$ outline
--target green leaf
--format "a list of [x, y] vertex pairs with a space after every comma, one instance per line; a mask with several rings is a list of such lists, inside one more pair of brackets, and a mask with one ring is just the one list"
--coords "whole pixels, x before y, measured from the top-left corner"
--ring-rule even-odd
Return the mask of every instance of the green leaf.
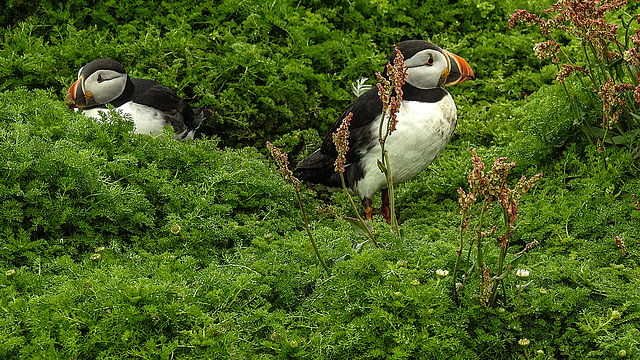
[[520, 263], [523, 258], [523, 253], [515, 258], [510, 262], [510, 267], [513, 268], [517, 267], [519, 263]]
[[359, 236], [368, 236], [369, 232], [373, 232], [373, 227], [366, 220], [360, 221], [359, 219], [350, 217], [346, 217], [345, 220], [351, 225], [351, 229]]
[[350, 254], [346, 254], [332, 261], [334, 262], [334, 263], [346, 261], [351, 259], [351, 255]]

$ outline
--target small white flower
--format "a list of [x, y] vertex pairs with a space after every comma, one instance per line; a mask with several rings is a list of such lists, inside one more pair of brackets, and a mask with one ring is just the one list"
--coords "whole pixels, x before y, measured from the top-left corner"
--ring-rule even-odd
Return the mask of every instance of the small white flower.
[[528, 346], [530, 343], [531, 342], [527, 339], [525, 338], [518, 340], [518, 344], [522, 346]]
[[528, 270], [520, 269], [519, 268], [516, 272], [516, 276], [523, 279], [529, 277], [529, 273], [530, 274]]
[[438, 269], [437, 271], [436, 269], [436, 274], [439, 278], [443, 278], [448, 276], [449, 273], [448, 270], [446, 270]]

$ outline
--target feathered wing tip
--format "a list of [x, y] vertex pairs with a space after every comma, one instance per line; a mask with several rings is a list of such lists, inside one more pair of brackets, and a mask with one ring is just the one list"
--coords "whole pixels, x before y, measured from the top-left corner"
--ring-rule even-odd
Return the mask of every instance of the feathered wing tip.
[[341, 181], [338, 174], [334, 170], [334, 159], [320, 152], [320, 148], [299, 162], [293, 172], [296, 177], [302, 181], [314, 184], [322, 185], [331, 188], [341, 188]]
[[329, 157], [321, 153], [320, 148], [302, 160], [298, 162], [293, 172], [296, 172], [308, 181], [314, 181], [311, 179], [307, 178], [310, 173], [321, 170], [332, 164]]

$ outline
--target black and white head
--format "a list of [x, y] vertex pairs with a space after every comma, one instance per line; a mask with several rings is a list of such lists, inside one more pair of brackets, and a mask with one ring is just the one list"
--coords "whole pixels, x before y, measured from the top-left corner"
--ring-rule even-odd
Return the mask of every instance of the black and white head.
[[87, 64], [79, 70], [77, 79], [68, 90], [67, 101], [74, 100], [70, 106], [83, 109], [106, 104], [118, 98], [124, 92], [128, 80], [128, 76], [123, 66], [115, 60], [105, 58], [93, 61]]
[[[473, 71], [465, 60], [455, 54], [451, 53], [428, 41], [422, 40], [409, 40], [398, 43], [397, 47], [404, 57], [404, 63], [407, 70], [407, 76], [406, 83], [418, 89], [430, 89], [445, 86], [454, 85], [475, 77]], [[389, 58], [389, 63], [393, 64], [396, 55], [395, 50]], [[383, 76], [387, 76], [385, 69]]]

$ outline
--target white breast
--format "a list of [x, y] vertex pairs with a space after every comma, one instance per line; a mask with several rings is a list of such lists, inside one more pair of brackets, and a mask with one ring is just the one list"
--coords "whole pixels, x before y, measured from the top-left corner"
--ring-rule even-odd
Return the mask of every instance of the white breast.
[[[130, 115], [134, 123], [134, 133], [157, 135], [161, 134], [165, 125], [167, 125], [165, 121], [164, 114], [160, 111], [154, 108], [138, 104], [132, 102], [128, 102], [115, 109], [123, 114], [127, 114]], [[101, 113], [108, 114], [109, 110], [96, 108], [92, 109], [83, 110], [83, 114], [86, 116], [101, 120]]]
[[[441, 101], [434, 103], [411, 101], [403, 101], [398, 114], [397, 130], [388, 137], [385, 147], [388, 151], [394, 184], [398, 184], [414, 177], [430, 164], [444, 149], [449, 141], [455, 129], [457, 118], [456, 106], [451, 96], [447, 95]], [[381, 158], [381, 150], [378, 144], [379, 117], [371, 124], [371, 137], [376, 142], [376, 146], [366, 154], [360, 154], [365, 177], [353, 186], [354, 191], [362, 198], [371, 197], [379, 190], [386, 187], [386, 179], [377, 166], [377, 160]]]

